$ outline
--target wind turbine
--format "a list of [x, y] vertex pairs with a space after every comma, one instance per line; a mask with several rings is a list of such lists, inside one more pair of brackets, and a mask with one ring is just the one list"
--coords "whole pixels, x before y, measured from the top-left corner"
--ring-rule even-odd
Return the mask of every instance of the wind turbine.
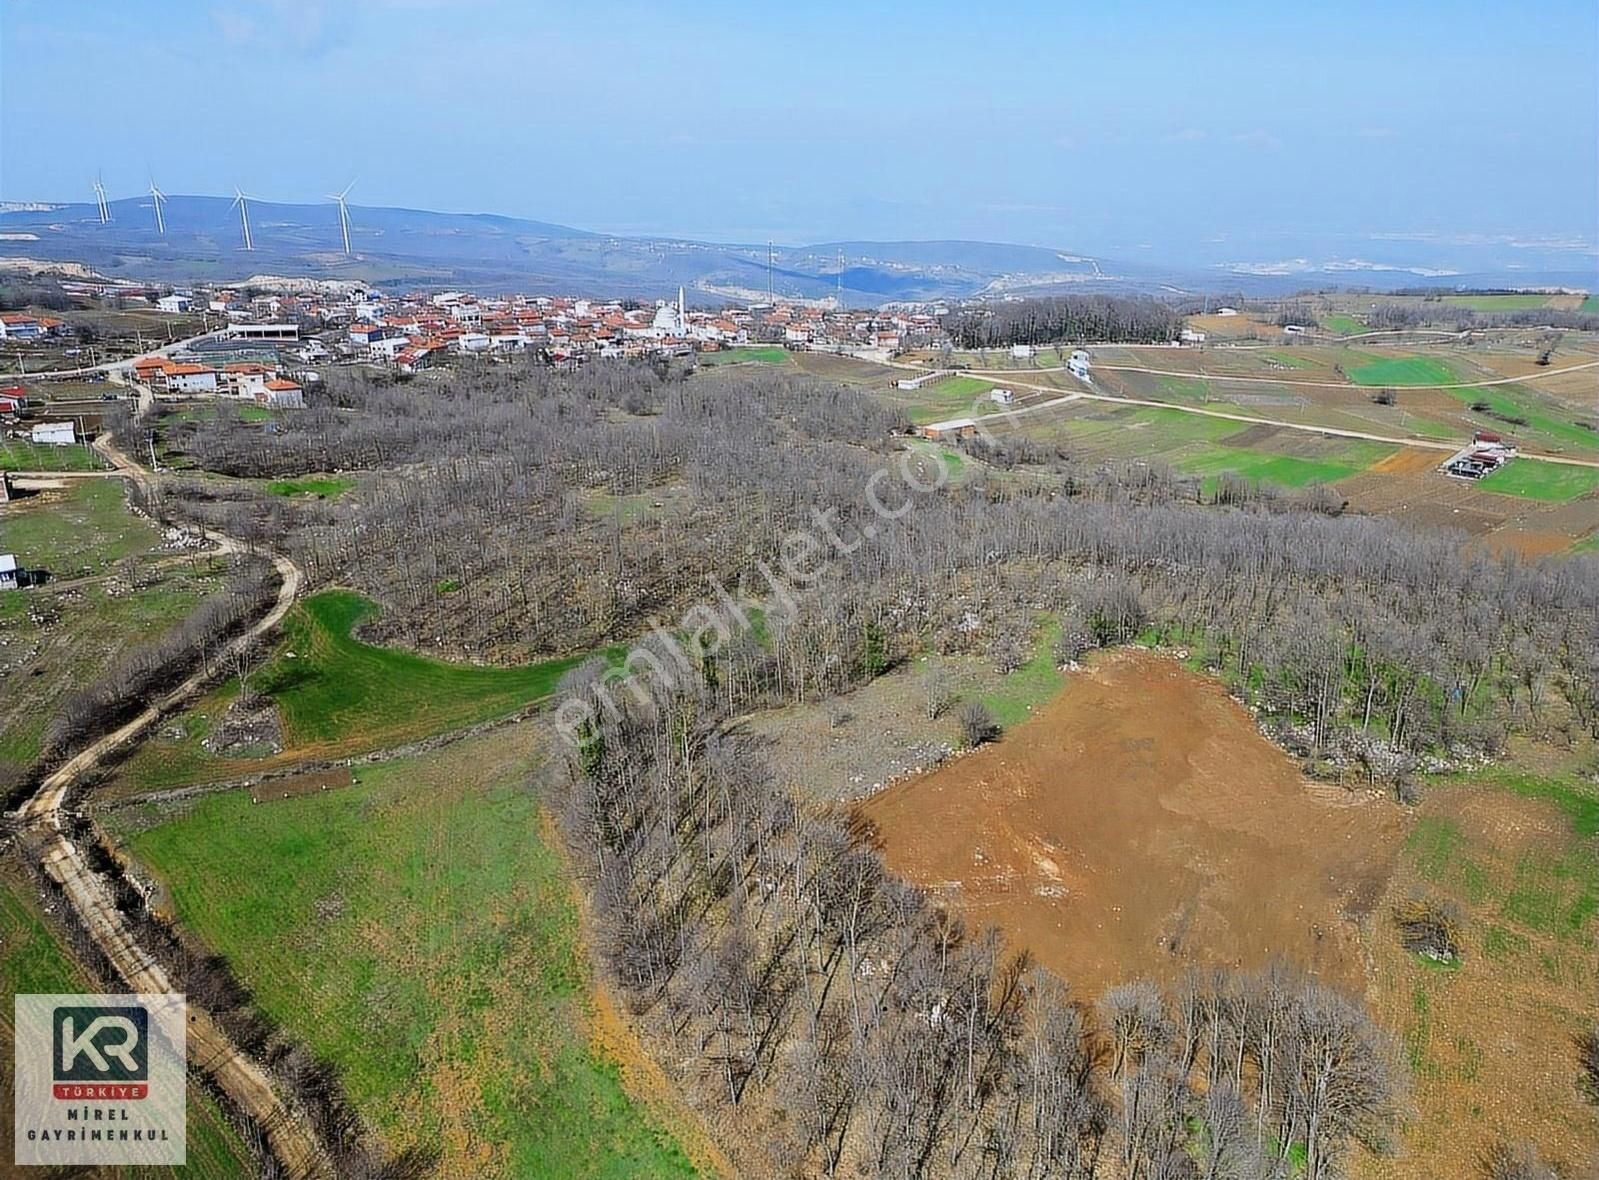
[[248, 216], [246, 195], [236, 186], [236, 197], [230, 209], [235, 206], [240, 210], [243, 235], [243, 249], [247, 251], [253, 251], [253, 244]]
[[158, 188], [152, 177], [149, 190], [153, 203], [155, 221], [158, 234], [164, 236], [165, 230], [163, 204], [166, 198], [164, 193]]
[[340, 225], [343, 243], [343, 251], [346, 256], [351, 256], [350, 225], [347, 209], [346, 197], [356, 181], [352, 180], [339, 194], [329, 194], [327, 199], [334, 201], [338, 207]]
[[98, 173], [93, 185], [96, 196], [99, 221], [102, 225], [110, 222], [110, 215], [104, 186]]

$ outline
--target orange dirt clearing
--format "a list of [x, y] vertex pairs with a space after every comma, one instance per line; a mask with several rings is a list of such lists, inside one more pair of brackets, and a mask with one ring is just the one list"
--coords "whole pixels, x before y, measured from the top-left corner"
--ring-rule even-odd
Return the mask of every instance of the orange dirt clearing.
[[1151, 652], [1121, 652], [1095, 659], [1086, 671], [1070, 676], [1061, 694], [998, 743], [872, 797], [860, 810], [877, 827], [889, 866], [979, 924], [992, 924], [1088, 996], [1136, 976], [1172, 982], [1191, 966], [1255, 967], [1281, 955], [1331, 984], [1362, 994], [1366, 976], [1357, 923], [1381, 897], [1394, 867], [1404, 826], [1399, 809], [1381, 798], [1306, 783], [1290, 759], [1261, 736], [1251, 717], [1219, 684]]
[[1430, 471], [1439, 467], [1447, 456], [1440, 452], [1428, 449], [1403, 448], [1375, 464], [1368, 470], [1389, 474], [1412, 474]]

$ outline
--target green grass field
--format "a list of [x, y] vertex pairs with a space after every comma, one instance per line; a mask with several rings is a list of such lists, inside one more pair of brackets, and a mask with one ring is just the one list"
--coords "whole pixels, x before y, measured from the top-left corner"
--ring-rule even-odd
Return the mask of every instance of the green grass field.
[[[68, 693], [89, 683], [119, 657], [167, 630], [223, 584], [221, 567], [205, 556], [173, 562], [158, 557], [159, 532], [147, 521], [128, 512], [121, 480], [80, 480], [61, 491], [17, 501], [0, 511], [0, 552], [15, 552], [24, 568], [48, 571], [52, 580], [41, 586], [0, 594], [0, 639], [8, 668], [0, 674], [0, 763], [23, 768], [38, 759], [42, 737], [57, 707]], [[58, 589], [69, 580], [115, 576]]]
[[378, 609], [371, 601], [348, 591], [325, 591], [303, 600], [286, 619], [280, 653], [257, 675], [252, 687], [275, 697], [282, 717], [286, 740], [296, 747], [356, 742], [369, 749], [473, 724], [509, 713], [550, 695], [562, 675], [585, 657], [577, 656], [513, 668], [482, 667], [438, 661], [406, 651], [364, 644], [352, 636], [353, 627]]
[[538, 1180], [614, 1180], [694, 1176], [681, 1150], [623, 1090], [617, 1067], [591, 1047], [588, 981], [570, 883], [560, 859], [539, 834], [536, 799], [525, 781], [535, 753], [527, 730], [518, 726], [416, 758], [363, 768], [355, 787], [254, 805], [245, 791], [202, 797], [181, 811], [115, 812], [137, 860], [155, 872], [184, 926], [229, 960], [265, 1013], [335, 1067], [356, 1107], [395, 1148], [418, 1146], [443, 1152], [439, 1175], [515, 1176]]
[[338, 476], [309, 476], [301, 478], [274, 481], [267, 484], [267, 491], [271, 494], [283, 497], [291, 497], [303, 495], [313, 495], [319, 498], [336, 498], [354, 487], [356, 483], [354, 477]]
[[20, 439], [0, 439], [0, 470], [11, 471], [66, 472], [103, 470], [109, 465], [91, 448], [81, 443], [61, 446], [42, 444]]
[[0, 551], [15, 553], [23, 567], [48, 569], [58, 579], [102, 572], [117, 560], [149, 550], [159, 538], [150, 523], [128, 511], [122, 479], [88, 479], [74, 482], [60, 491], [16, 501], [0, 512]]
[[1259, 446], [1231, 445], [1231, 440], [1259, 429], [1232, 420], [1141, 406], [1138, 410], [1063, 418], [1048, 424], [1046, 436], [1064, 437], [1069, 447], [1075, 441], [1087, 456], [1103, 455], [1159, 461], [1183, 473], [1201, 477], [1207, 490], [1213, 490], [1223, 472], [1288, 488], [1338, 481], [1358, 473], [1395, 451], [1391, 446], [1357, 440], [1308, 438], [1284, 435], [1266, 438]]
[[1324, 330], [1339, 335], [1348, 336], [1362, 334], [1367, 330], [1365, 325], [1348, 314], [1333, 314], [1320, 318], [1320, 324]]
[[[1557, 416], [1557, 408], [1528, 388], [1516, 384], [1475, 389], [1456, 389], [1448, 392], [1469, 406], [1487, 405], [1494, 422], [1502, 424], [1505, 429], [1525, 438], [1537, 437], [1549, 443], [1586, 450], [1599, 450], [1599, 432], [1580, 425], [1573, 419]], [[1508, 422], [1503, 419], [1522, 420]]]
[[1530, 293], [1512, 293], [1506, 294], [1471, 295], [1447, 295], [1442, 298], [1445, 303], [1478, 311], [1504, 311], [1537, 309], [1545, 306], [1549, 298], [1548, 294]]
[[778, 345], [763, 345], [731, 348], [709, 353], [696, 354], [696, 364], [710, 366], [747, 362], [777, 365], [789, 364], [790, 356], [786, 349]]
[[[13, 1012], [9, 996], [94, 991], [100, 988], [71, 956], [46, 923], [32, 884], [9, 866], [0, 872], [0, 986], [8, 998], [0, 1012], [0, 1025], [5, 1043], [0, 1048], [9, 1063], [12, 1054]], [[200, 1180], [234, 1180], [254, 1173], [252, 1156], [205, 1090], [190, 1085], [187, 1110], [186, 1163], [183, 1167], [114, 1168], [102, 1174], [131, 1179], [188, 1176]], [[12, 1158], [13, 1121], [8, 1118], [0, 1129], [0, 1158]], [[0, 1102], [11, 1108], [9, 1070], [0, 1071]]]
[[1480, 486], [1487, 491], [1545, 501], [1564, 501], [1573, 499], [1599, 488], [1599, 468], [1576, 467], [1542, 462], [1523, 458], [1514, 461], [1480, 481]]
[[1289, 488], [1297, 488], [1320, 483], [1331, 483], [1357, 474], [1395, 448], [1376, 448], [1380, 453], [1366, 463], [1355, 459], [1314, 459], [1231, 448], [1218, 448], [1205, 454], [1179, 459], [1176, 466], [1187, 473], [1205, 477], [1207, 490], [1212, 490], [1223, 474], [1233, 474], [1249, 480]]
[[1395, 386], [1448, 385], [1459, 381], [1459, 377], [1446, 363], [1430, 357], [1410, 356], [1373, 359], [1347, 368], [1346, 373], [1351, 381], [1364, 386]]
[[1588, 295], [1578, 309], [1585, 314], [1599, 314], [1599, 295]]

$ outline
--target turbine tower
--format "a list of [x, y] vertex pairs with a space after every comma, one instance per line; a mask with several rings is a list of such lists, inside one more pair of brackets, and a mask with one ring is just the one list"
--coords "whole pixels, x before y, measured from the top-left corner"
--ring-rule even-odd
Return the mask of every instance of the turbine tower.
[[356, 181], [352, 181], [339, 194], [328, 194], [328, 198], [337, 204], [343, 244], [343, 251], [346, 256], [351, 256], [350, 223], [347, 208], [346, 197]]
[[164, 193], [158, 188], [152, 177], [150, 185], [149, 192], [152, 198], [155, 222], [158, 234], [164, 236], [165, 232], [163, 205], [166, 198]]
[[236, 186], [236, 197], [230, 209], [235, 206], [240, 210], [243, 235], [243, 249], [247, 251], [254, 251], [253, 243], [248, 216], [246, 195]]
[[97, 173], [93, 186], [96, 195], [98, 216], [100, 224], [107, 224], [110, 220], [110, 215], [105, 190], [101, 179]]

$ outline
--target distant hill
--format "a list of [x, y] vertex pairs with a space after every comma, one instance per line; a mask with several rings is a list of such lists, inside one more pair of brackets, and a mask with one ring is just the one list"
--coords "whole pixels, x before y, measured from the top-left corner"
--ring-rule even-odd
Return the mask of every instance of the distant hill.
[[230, 197], [172, 196], [164, 204], [167, 234], [158, 235], [149, 196], [111, 201], [111, 221], [102, 225], [93, 203], [14, 203], [0, 209], [0, 257], [83, 263], [107, 275], [173, 283], [236, 281], [258, 274], [360, 281], [388, 288], [462, 286], [480, 290], [541, 290], [584, 295], [664, 298], [683, 286], [703, 297], [757, 300], [770, 288], [781, 297], [819, 299], [840, 294], [851, 305], [1088, 290], [1166, 292], [1201, 289], [1273, 293], [1332, 283], [1389, 287], [1418, 284], [1418, 274], [1400, 270], [1375, 274], [1300, 272], [1291, 275], [1160, 269], [1032, 246], [970, 241], [837, 242], [775, 248], [768, 271], [768, 247], [608, 235], [550, 223], [490, 214], [464, 214], [350, 205], [353, 257], [342, 254], [336, 205], [249, 201], [254, 251], [244, 252], [239, 214]]
[[[350, 205], [353, 257], [343, 255], [335, 205], [249, 202], [254, 251], [244, 251], [239, 213], [228, 197], [172, 196], [164, 204], [167, 233], [157, 234], [150, 197], [111, 201], [111, 222], [101, 225], [94, 204], [35, 205], [0, 213], [0, 256], [83, 262], [102, 272], [172, 282], [237, 279], [259, 273], [362, 280], [386, 286], [459, 284], [481, 289], [548, 289], [579, 294], [665, 296], [681, 285], [704, 293], [746, 298], [765, 294], [768, 286], [768, 254], [765, 245], [725, 245], [670, 239], [617, 237], [549, 223], [489, 214], [461, 214]], [[1040, 248], [968, 242], [849, 243], [775, 249], [769, 280], [778, 295], [817, 299], [840, 293], [851, 304], [966, 297], [1022, 275], [1037, 279], [1060, 274], [1092, 280], [1097, 264]]]

